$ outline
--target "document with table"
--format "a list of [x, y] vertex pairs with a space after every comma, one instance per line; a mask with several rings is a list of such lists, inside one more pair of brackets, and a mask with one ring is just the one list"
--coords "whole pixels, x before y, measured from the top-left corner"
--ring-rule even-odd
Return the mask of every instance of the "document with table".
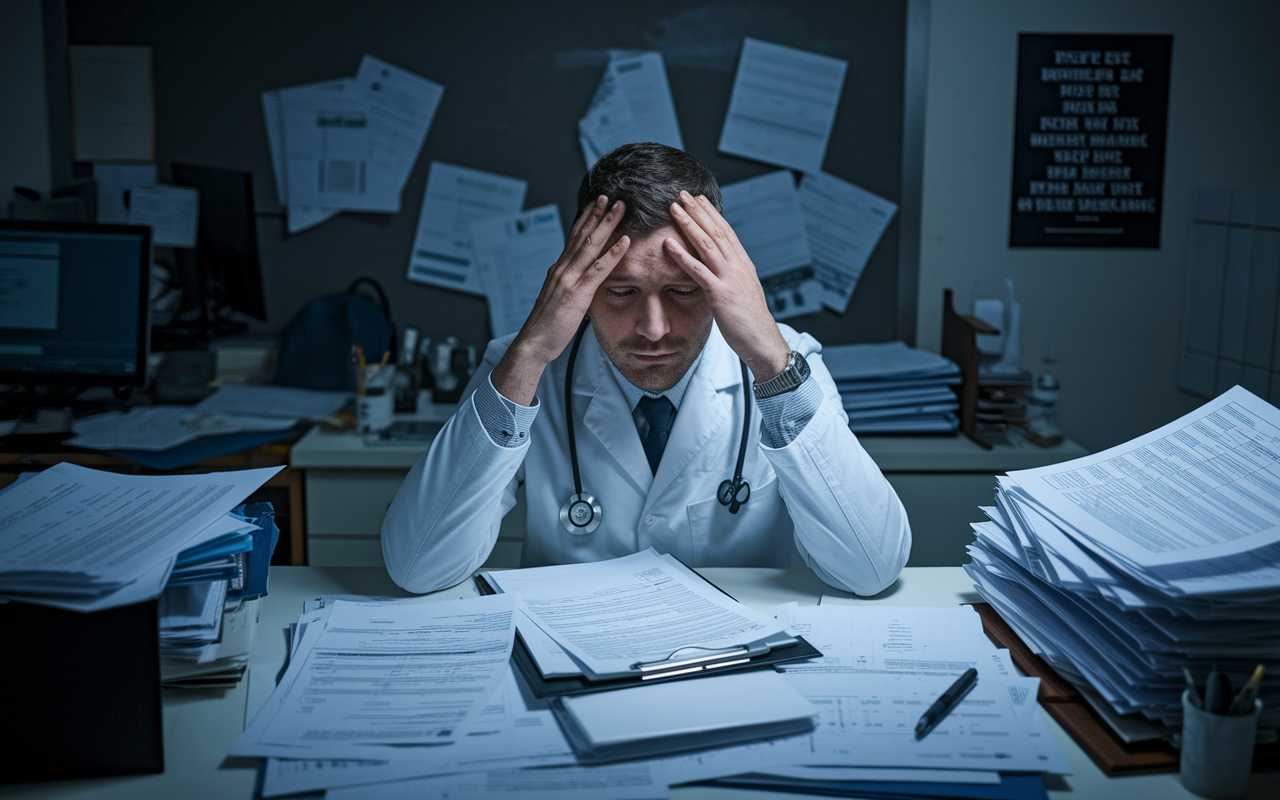
[[[294, 630], [289, 667], [231, 753], [265, 758], [263, 797], [326, 789], [330, 798], [462, 796], [488, 788], [505, 797], [664, 798], [670, 785], [702, 781], [787, 791], [829, 784], [892, 784], [899, 796], [952, 797], [1044, 797], [1044, 785], [1000, 773], [1070, 771], [1036, 707], [1038, 680], [1018, 676], [1007, 655], [986, 640], [977, 615], [969, 609], [781, 605], [773, 618], [741, 605], [673, 558], [650, 550], [610, 561], [483, 573], [481, 578], [499, 593], [467, 600], [424, 602], [332, 597], [309, 603]], [[538, 698], [508, 656], [521, 645], [542, 656], [535, 664], [602, 680], [605, 689]], [[743, 671], [715, 672], [722, 651], [777, 636], [809, 646], [815, 657]], [[915, 738], [917, 720], [957, 677], [972, 667], [980, 675], [973, 690], [922, 741]], [[676, 654], [706, 654], [686, 675], [609, 690], [607, 680]]]

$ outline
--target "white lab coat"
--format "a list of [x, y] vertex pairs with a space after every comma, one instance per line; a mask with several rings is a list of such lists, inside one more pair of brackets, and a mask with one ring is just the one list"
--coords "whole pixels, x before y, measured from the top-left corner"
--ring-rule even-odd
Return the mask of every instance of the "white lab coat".
[[[573, 402], [578, 454], [584, 492], [595, 496], [603, 511], [601, 526], [591, 534], [571, 535], [560, 525], [559, 510], [574, 490], [566, 430], [564, 392], [569, 348], [545, 370], [537, 390], [540, 407], [525, 446], [508, 448], [495, 444], [486, 432], [469, 395], [501, 359], [512, 337], [492, 341], [459, 409], [410, 472], [388, 510], [382, 533], [384, 558], [392, 579], [411, 592], [433, 591], [463, 581], [485, 561], [496, 542], [502, 517], [514, 506], [517, 487], [523, 482], [528, 506], [522, 560], [525, 566], [594, 561], [622, 556], [651, 546], [692, 566], [790, 567], [793, 540], [804, 561], [828, 584], [863, 595], [879, 592], [896, 580], [909, 555], [911, 536], [906, 514], [896, 494], [849, 429], [836, 387], [819, 354], [820, 345], [810, 336], [779, 326], [790, 347], [804, 354], [823, 392], [822, 406], [797, 438], [781, 449], [761, 442], [760, 411], [742, 381], [739, 359], [714, 325], [702, 358], [689, 383], [656, 474], [651, 473], [628, 404], [590, 327], [583, 338], [573, 377]], [[743, 476], [751, 485], [750, 500], [734, 516], [715, 498], [719, 484], [733, 474], [741, 439], [743, 403], [750, 402], [752, 420]]]

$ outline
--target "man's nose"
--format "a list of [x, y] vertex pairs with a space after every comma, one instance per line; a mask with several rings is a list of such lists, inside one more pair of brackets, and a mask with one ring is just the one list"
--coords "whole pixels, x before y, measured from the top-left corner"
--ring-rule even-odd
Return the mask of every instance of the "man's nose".
[[670, 324], [660, 298], [656, 294], [646, 298], [642, 307], [640, 317], [637, 322], [637, 334], [650, 341], [660, 341], [670, 330]]

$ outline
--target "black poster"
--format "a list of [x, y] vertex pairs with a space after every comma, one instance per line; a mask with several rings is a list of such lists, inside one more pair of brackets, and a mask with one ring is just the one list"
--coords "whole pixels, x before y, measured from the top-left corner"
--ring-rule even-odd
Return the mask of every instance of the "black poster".
[[1019, 34], [1010, 247], [1159, 247], [1167, 108], [1172, 35], [1092, 35]]

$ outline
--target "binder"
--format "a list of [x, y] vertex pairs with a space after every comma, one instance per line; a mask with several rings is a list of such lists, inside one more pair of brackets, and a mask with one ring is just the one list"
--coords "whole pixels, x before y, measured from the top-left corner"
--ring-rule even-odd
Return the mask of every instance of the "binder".
[[[580, 695], [603, 691], [656, 684], [672, 681], [734, 673], [819, 657], [823, 654], [801, 637], [793, 637], [793, 643], [772, 648], [765, 654], [716, 667], [714, 671], [688, 672], [674, 671], [670, 674], [661, 675], [647, 674], [639, 670], [633, 675], [592, 680], [585, 675], [549, 678], [543, 676], [525, 643], [517, 632], [512, 654], [512, 662], [534, 696], [541, 699]], [[494, 594], [495, 590], [481, 574], [475, 576], [476, 585], [482, 595]]]
[[18, 602], [0, 603], [0, 626], [5, 638], [5, 657], [0, 660], [0, 683], [4, 692], [4, 719], [8, 743], [0, 767], [0, 784], [164, 772], [157, 599], [89, 614]]

